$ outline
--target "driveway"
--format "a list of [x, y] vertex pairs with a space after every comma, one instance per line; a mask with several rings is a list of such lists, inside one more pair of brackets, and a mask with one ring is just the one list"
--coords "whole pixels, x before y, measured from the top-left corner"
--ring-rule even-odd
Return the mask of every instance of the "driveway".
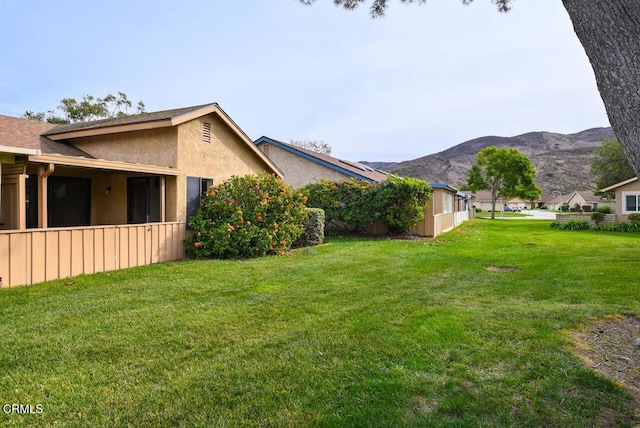
[[515, 216], [517, 217], [506, 216], [502, 217], [497, 211], [495, 217], [496, 219], [511, 220], [556, 220], [556, 213], [545, 210], [534, 209], [532, 210], [524, 210], [520, 213], [526, 216]]

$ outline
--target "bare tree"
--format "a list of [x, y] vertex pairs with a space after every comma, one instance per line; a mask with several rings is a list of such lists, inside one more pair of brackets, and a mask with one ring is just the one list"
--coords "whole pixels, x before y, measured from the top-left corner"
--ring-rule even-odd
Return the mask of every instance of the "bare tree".
[[321, 154], [330, 155], [332, 151], [331, 145], [322, 140], [313, 140], [308, 138], [301, 140], [295, 140], [295, 139], [288, 141], [293, 145], [298, 147], [316, 152]]

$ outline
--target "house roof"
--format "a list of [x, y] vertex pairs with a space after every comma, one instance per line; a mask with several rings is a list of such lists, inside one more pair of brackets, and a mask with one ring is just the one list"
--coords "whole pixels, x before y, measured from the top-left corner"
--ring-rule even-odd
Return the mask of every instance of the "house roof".
[[613, 191], [618, 188], [636, 181], [640, 178], [637, 177], [633, 177], [631, 178], [623, 181], [610, 186], [605, 188], [601, 189], [601, 192], [609, 192]]
[[224, 113], [217, 103], [211, 103], [202, 105], [154, 112], [123, 116], [114, 118], [75, 123], [56, 126], [44, 132], [44, 134], [53, 140], [76, 138], [87, 136], [93, 136], [128, 131], [159, 128], [164, 127], [175, 126], [201, 116], [211, 113], [216, 112], [230, 121], [229, 116]]
[[306, 159], [347, 175], [365, 181], [379, 183], [387, 179], [387, 174], [359, 163], [340, 159], [328, 155], [322, 154], [305, 149], [264, 136], [262, 136], [253, 143], [257, 146], [267, 143], [275, 146]]
[[574, 192], [570, 199], [577, 195], [581, 197], [585, 202], [598, 202], [603, 201], [601, 197], [597, 196], [591, 191], [577, 191], [575, 192]]
[[[479, 202], [487, 201], [491, 201], [492, 195], [491, 191], [482, 190], [473, 194], [473, 197]], [[520, 198], [509, 198], [509, 199], [498, 196], [497, 202], [502, 202], [506, 204], [509, 203], [515, 204], [516, 203], [525, 203], [529, 202]]]
[[41, 135], [57, 125], [30, 120], [0, 115], [0, 145], [15, 148], [31, 150], [38, 150], [43, 154], [57, 154], [67, 156], [78, 156], [88, 158], [94, 158], [91, 155], [73, 146], [60, 142], [53, 141], [48, 138]]
[[230, 117], [217, 103], [212, 103], [196, 106], [138, 114], [107, 119], [69, 124], [56, 126], [45, 131], [44, 135], [51, 140], [68, 140], [76, 138], [104, 135], [176, 126], [203, 116], [214, 113], [233, 130], [256, 155], [275, 173], [282, 176], [282, 172], [261, 150], [254, 145], [251, 139]]

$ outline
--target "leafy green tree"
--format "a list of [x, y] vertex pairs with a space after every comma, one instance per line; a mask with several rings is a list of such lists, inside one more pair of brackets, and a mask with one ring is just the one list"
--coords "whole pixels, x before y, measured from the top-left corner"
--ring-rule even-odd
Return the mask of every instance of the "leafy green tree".
[[[611, 124], [636, 175], [640, 177], [640, 134], [638, 126], [640, 122], [640, 39], [640, 0], [561, 0], [572, 22], [575, 32], [587, 55], [594, 71], [596, 82]], [[390, 2], [389, 0], [371, 0], [370, 12], [373, 17], [383, 16]], [[334, 3], [347, 9], [353, 9], [368, 0], [334, 0]], [[501, 12], [507, 12], [515, 0], [491, 0]], [[428, 0], [400, 0], [401, 3], [410, 3], [425, 4]], [[311, 5], [316, 0], [298, 0], [304, 4]], [[470, 4], [474, 0], [461, 0], [463, 4]]]
[[613, 137], [602, 141], [601, 145], [596, 149], [594, 158], [592, 159], [591, 168], [592, 174], [596, 175], [596, 186], [597, 190], [607, 187], [635, 176], [635, 174], [628, 161], [617, 138]]
[[529, 158], [524, 155], [516, 149], [498, 148], [493, 145], [482, 150], [477, 154], [475, 163], [470, 170], [468, 175], [467, 186], [473, 192], [484, 190], [491, 192], [492, 213], [491, 218], [495, 218], [495, 205], [498, 197], [508, 198], [519, 197], [529, 200], [537, 199], [541, 192], [535, 181], [536, 171]]
[[[103, 98], [97, 98], [91, 95], [84, 95], [80, 102], [74, 98], [65, 98], [61, 100], [61, 104], [55, 109], [62, 113], [58, 116], [54, 110], [50, 110], [46, 112], [34, 112], [29, 110], [24, 113], [22, 117], [26, 119], [57, 124], [65, 124], [118, 117], [129, 115], [128, 110], [133, 107], [133, 102], [129, 100], [126, 94], [118, 91], [117, 96], [112, 94], [108, 94]], [[145, 104], [141, 101], [136, 102], [136, 113], [141, 113], [145, 112]]]

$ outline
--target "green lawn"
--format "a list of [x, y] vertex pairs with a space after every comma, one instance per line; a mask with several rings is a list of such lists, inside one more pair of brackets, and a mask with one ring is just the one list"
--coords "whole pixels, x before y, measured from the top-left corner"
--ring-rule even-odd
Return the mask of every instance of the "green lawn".
[[0, 290], [0, 403], [41, 404], [40, 414], [0, 414], [0, 426], [328, 426], [398, 427], [403, 426], [564, 426], [628, 426], [635, 423], [632, 397], [616, 385], [583, 366], [573, 352], [569, 332], [592, 319], [618, 313], [640, 315], [640, 289], [638, 285], [640, 234], [555, 231], [544, 221], [507, 221], [478, 219], [434, 240], [380, 240], [333, 238], [323, 246], [297, 250], [292, 255], [239, 261], [184, 261], [80, 277], [21, 288]]

